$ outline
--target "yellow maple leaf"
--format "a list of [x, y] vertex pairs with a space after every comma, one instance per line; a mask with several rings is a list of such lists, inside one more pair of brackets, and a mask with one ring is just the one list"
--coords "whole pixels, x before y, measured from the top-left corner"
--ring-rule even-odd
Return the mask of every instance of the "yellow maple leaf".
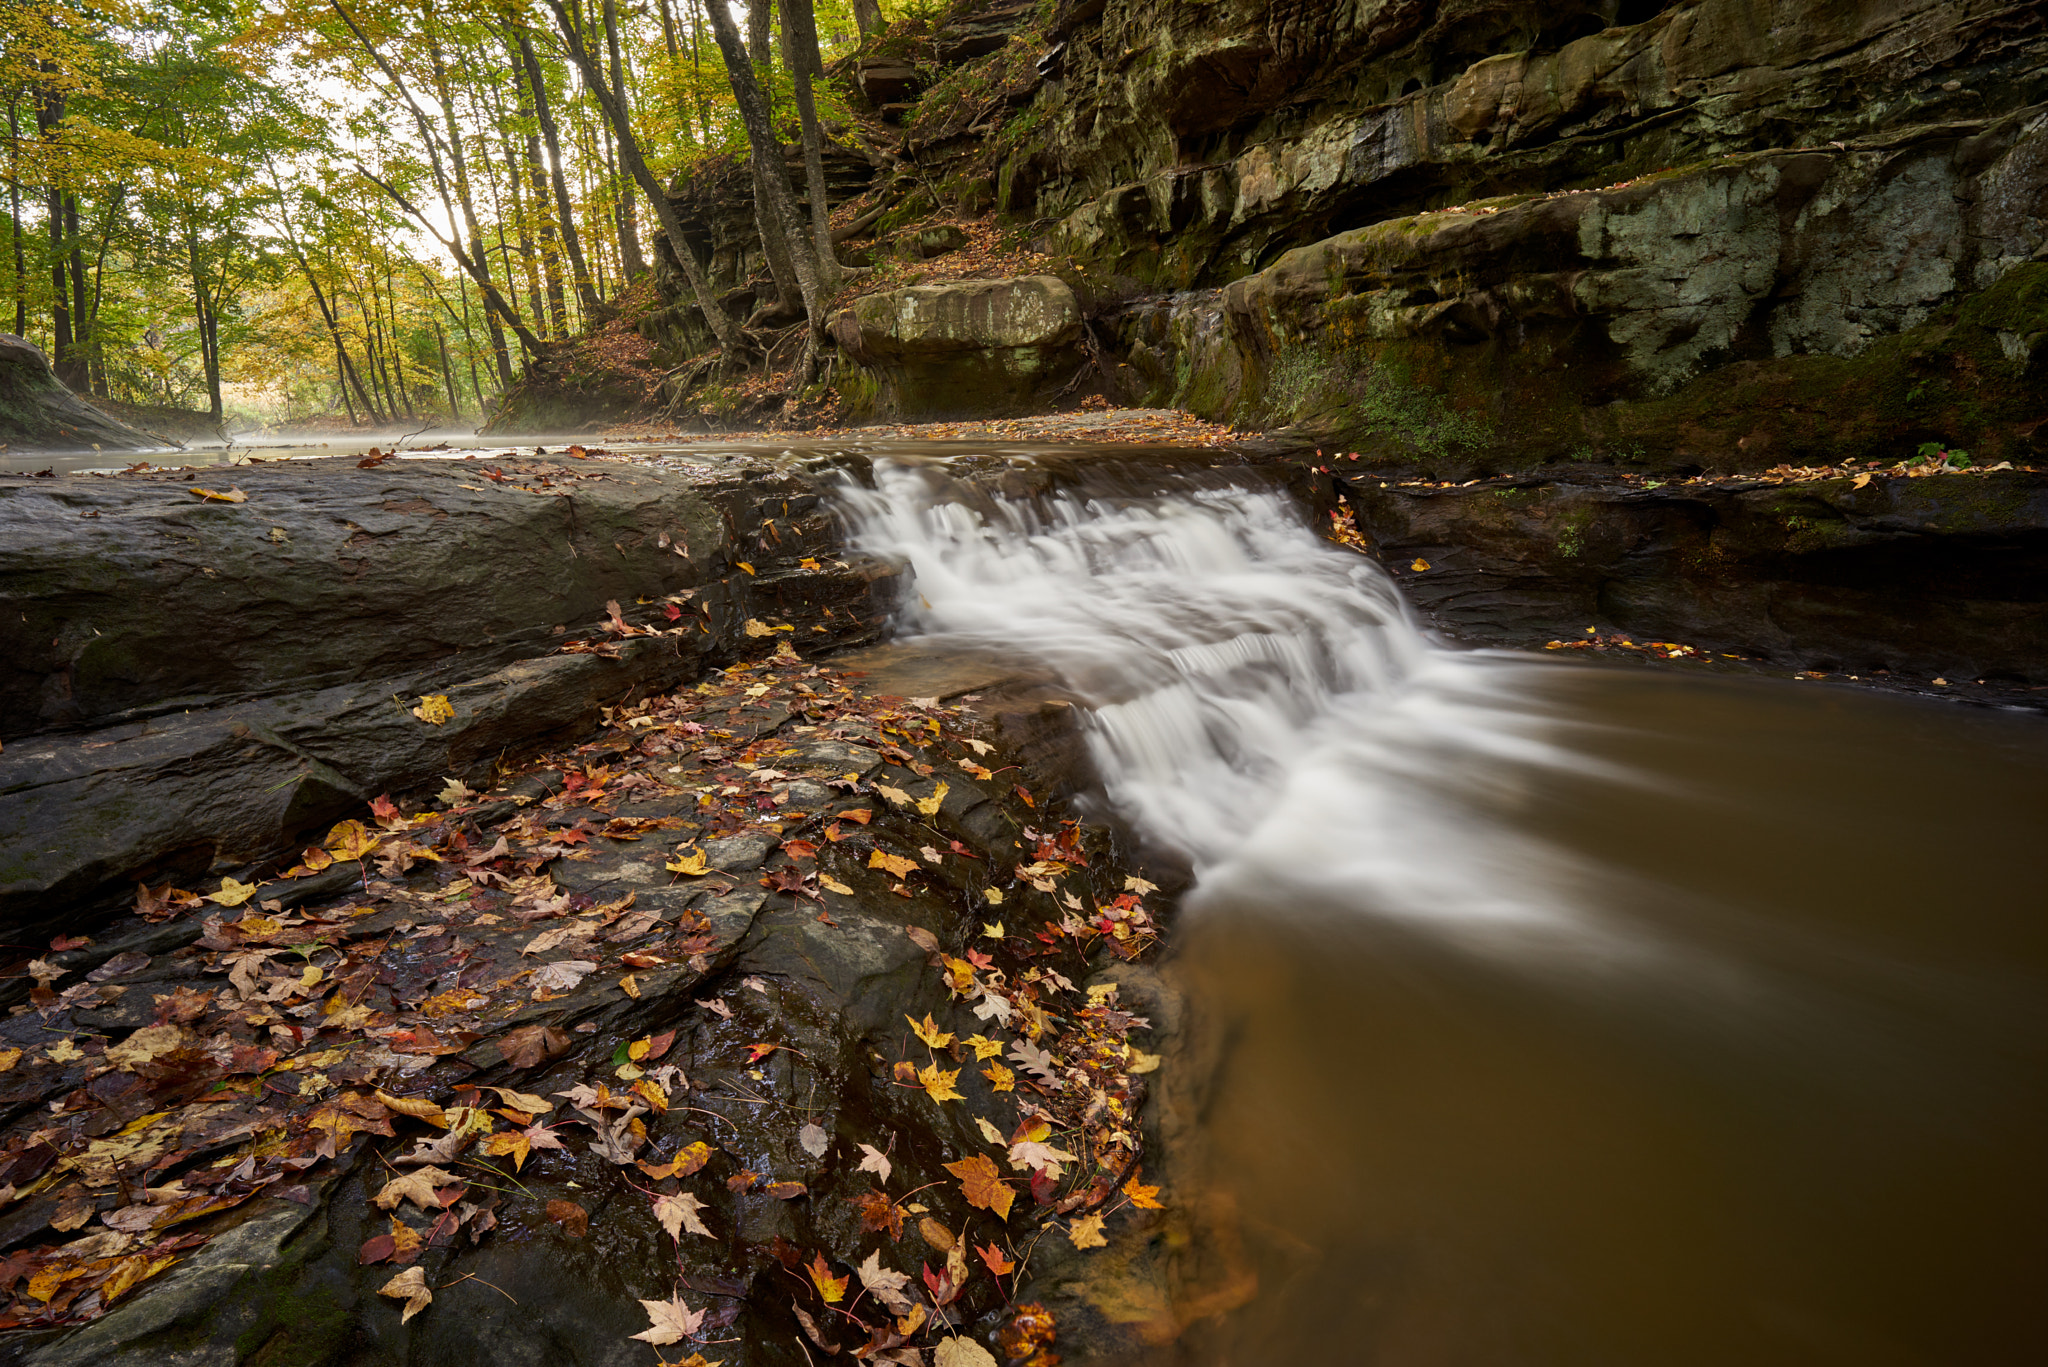
[[906, 1016], [917, 1038], [933, 1049], [940, 1049], [950, 1045], [954, 1038], [952, 1033], [942, 1031], [938, 1028], [932, 1015], [928, 1012], [922, 1023], [913, 1018]]
[[1077, 1250], [1082, 1250], [1107, 1246], [1107, 1240], [1102, 1231], [1104, 1217], [1100, 1214], [1074, 1218], [1067, 1231], [1070, 1241]]
[[984, 899], [991, 905], [1001, 905], [1005, 899], [1002, 889], [991, 886], [983, 890]]
[[1155, 1198], [1161, 1189], [1160, 1185], [1144, 1186], [1139, 1183], [1140, 1171], [1134, 1173], [1121, 1189], [1136, 1209], [1164, 1209], [1163, 1205]]
[[935, 1063], [917, 1072], [918, 1083], [936, 1103], [966, 1099], [954, 1087], [961, 1070], [942, 1071]]
[[240, 906], [249, 901], [259, 889], [259, 885], [254, 883], [242, 884], [229, 875], [223, 879], [220, 889], [215, 893], [206, 895], [204, 899], [226, 907]]
[[934, 793], [928, 798], [917, 800], [916, 805], [919, 811], [926, 816], [936, 815], [949, 791], [949, 785], [941, 780], [936, 786]]
[[904, 877], [917, 869], [917, 862], [909, 858], [890, 855], [877, 848], [872, 852], [867, 867], [883, 869], [898, 877]]
[[359, 861], [380, 848], [382, 842], [359, 821], [347, 820], [334, 825], [322, 844], [342, 859]]
[[1424, 572], [1430, 569], [1430, 565], [1424, 560], [1418, 558], [1412, 562], [1410, 567], [1411, 571], [1419, 573]]
[[422, 695], [418, 705], [411, 709], [411, 714], [423, 722], [438, 726], [454, 718], [456, 712], [445, 695]]
[[993, 1062], [981, 1070], [982, 1075], [990, 1082], [992, 1090], [999, 1092], [1014, 1092], [1014, 1073], [1000, 1062]]
[[1000, 1041], [992, 1040], [978, 1033], [964, 1038], [963, 1042], [975, 1051], [977, 1061], [985, 1061], [1002, 1053], [1003, 1047]]
[[690, 853], [684, 854], [679, 851], [675, 859], [665, 864], [664, 868], [671, 872], [691, 876], [701, 876], [709, 873], [707, 857], [699, 847], [692, 846]]

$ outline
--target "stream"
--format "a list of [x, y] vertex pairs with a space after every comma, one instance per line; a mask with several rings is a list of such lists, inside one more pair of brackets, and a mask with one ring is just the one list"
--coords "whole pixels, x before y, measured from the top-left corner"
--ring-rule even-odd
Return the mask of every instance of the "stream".
[[1785, 680], [1454, 650], [1431, 640], [1376, 565], [1313, 537], [1285, 494], [1225, 486], [994, 494], [930, 461], [880, 461], [873, 488], [847, 492], [854, 543], [913, 563], [917, 593], [907, 627], [935, 644], [998, 654], [1055, 674], [1078, 701], [1111, 816], [1194, 874], [1171, 965], [1218, 1048], [1194, 1158], [1209, 1192], [1232, 1199], [1260, 1293], [1239, 1312], [1192, 1328], [1176, 1361], [1210, 1364], [2019, 1364], [2047, 1359], [2048, 1142], [2048, 726], [2040, 717]]

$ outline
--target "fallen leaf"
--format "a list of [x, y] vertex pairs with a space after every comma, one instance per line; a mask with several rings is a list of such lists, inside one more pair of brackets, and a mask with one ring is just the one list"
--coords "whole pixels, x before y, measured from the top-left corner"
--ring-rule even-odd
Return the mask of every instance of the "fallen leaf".
[[710, 873], [707, 861], [707, 857], [698, 847], [692, 846], [689, 854], [678, 852], [675, 858], [663, 866], [668, 871], [689, 876], [701, 876]]
[[981, 1070], [981, 1075], [990, 1082], [992, 1090], [1001, 1093], [1014, 1091], [1015, 1076], [1012, 1071], [999, 1062], [993, 1062]]
[[922, 1023], [913, 1018], [906, 1016], [916, 1037], [932, 1049], [942, 1049], [951, 1044], [954, 1038], [952, 1033], [940, 1031], [929, 1011]]
[[442, 1107], [425, 1098], [393, 1096], [377, 1089], [373, 1094], [379, 1102], [394, 1112], [427, 1121], [435, 1126], [446, 1129], [450, 1123]]
[[848, 1199], [860, 1210], [863, 1231], [884, 1232], [893, 1240], [901, 1238], [904, 1215], [902, 1208], [890, 1200], [885, 1192], [877, 1190]]
[[1121, 1189], [1130, 1200], [1133, 1207], [1140, 1209], [1164, 1209], [1163, 1205], [1155, 1198], [1161, 1189], [1160, 1185], [1144, 1186], [1139, 1183], [1140, 1172], [1134, 1172], [1130, 1179], [1125, 1182]]
[[586, 960], [564, 960], [545, 965], [533, 972], [531, 981], [537, 991], [566, 992], [576, 987], [584, 978], [597, 969], [597, 962]]
[[1078, 1250], [1082, 1250], [1107, 1246], [1107, 1241], [1102, 1231], [1104, 1217], [1101, 1213], [1072, 1219], [1067, 1232], [1072, 1245]]
[[426, 1282], [424, 1268], [412, 1265], [380, 1287], [377, 1294], [406, 1301], [400, 1323], [406, 1322], [432, 1302], [433, 1292]]
[[204, 900], [228, 907], [240, 906], [249, 901], [259, 889], [260, 885], [254, 883], [244, 884], [229, 876], [223, 879], [220, 889], [214, 893], [205, 895]]
[[965, 1100], [964, 1096], [954, 1089], [961, 1070], [942, 1071], [935, 1063], [917, 1072], [918, 1084], [930, 1095], [934, 1102], [941, 1103], [951, 1100]]
[[218, 501], [230, 503], [246, 503], [247, 495], [236, 486], [227, 491], [219, 492], [195, 486], [188, 491], [201, 497], [203, 501]]
[[988, 1245], [976, 1247], [974, 1250], [993, 1274], [997, 1276], [1007, 1275], [1015, 1269], [1016, 1264], [1005, 1257], [1002, 1251], [991, 1241]]
[[715, 1237], [702, 1221], [698, 1212], [705, 1207], [703, 1202], [693, 1194], [685, 1192], [672, 1195], [656, 1195], [653, 1208], [655, 1216], [664, 1229], [679, 1243], [683, 1229], [709, 1239]]
[[829, 1147], [830, 1139], [826, 1131], [814, 1122], [807, 1122], [799, 1131], [798, 1140], [800, 1147], [813, 1158], [822, 1158]]
[[936, 786], [934, 793], [928, 798], [917, 800], [916, 807], [923, 815], [930, 816], [936, 815], [950, 790], [947, 783], [940, 781]]
[[1430, 569], [1430, 565], [1424, 560], [1418, 558], [1412, 562], [1410, 567], [1411, 571], [1419, 573], [1424, 572]]
[[945, 1169], [960, 1180], [963, 1195], [970, 1205], [988, 1210], [1005, 1221], [1015, 1197], [1015, 1191], [1001, 1179], [993, 1160], [984, 1154], [976, 1154], [958, 1162], [945, 1164]]
[[[875, 791], [897, 806], [909, 806], [915, 801], [908, 792], [902, 789], [879, 783], [874, 784]], [[850, 816], [850, 813], [842, 815]]]
[[386, 1183], [373, 1199], [373, 1204], [387, 1212], [409, 1199], [422, 1210], [438, 1211], [444, 1208], [437, 1189], [462, 1181], [458, 1176], [433, 1166], [426, 1166], [392, 1179]]
[[793, 1200], [808, 1194], [807, 1185], [801, 1182], [785, 1180], [769, 1184], [765, 1190], [773, 1198], [785, 1201]]
[[939, 1342], [935, 1351], [935, 1367], [997, 1367], [996, 1360], [984, 1347], [972, 1340], [956, 1336]]
[[667, 1301], [645, 1300], [639, 1301], [651, 1320], [650, 1329], [629, 1337], [658, 1346], [672, 1344], [697, 1333], [705, 1311], [692, 1311], [679, 1294]]
[[881, 1182], [886, 1183], [892, 1170], [890, 1159], [870, 1144], [863, 1143], [858, 1146], [864, 1156], [857, 1170], [875, 1173]]
[[1003, 1050], [1003, 1044], [978, 1033], [962, 1039], [962, 1043], [973, 1049], [977, 1061], [983, 1061], [1000, 1055]]
[[834, 1277], [822, 1253], [815, 1253], [812, 1260], [805, 1269], [820, 1295], [828, 1304], [835, 1304], [843, 1299], [851, 1276]]
[[917, 1309], [916, 1303], [903, 1293], [911, 1278], [906, 1274], [882, 1267], [879, 1249], [875, 1249], [859, 1266], [857, 1271], [865, 1289], [878, 1300], [893, 1314], [906, 1315]]
[[568, 1052], [572, 1041], [566, 1032], [552, 1026], [530, 1025], [510, 1031], [498, 1041], [499, 1051], [506, 1061], [519, 1068], [532, 1068]]
[[454, 709], [445, 695], [422, 695], [417, 706], [411, 709], [411, 714], [426, 724], [439, 726], [454, 718], [456, 714]]
[[856, 893], [853, 888], [829, 876], [821, 873], [818, 877], [818, 884], [826, 890], [845, 896], [852, 896]]
[[546, 1216], [561, 1228], [570, 1238], [583, 1238], [588, 1233], [588, 1212], [581, 1205], [570, 1201], [557, 1199], [546, 1202]]
[[919, 1221], [919, 1232], [927, 1244], [941, 1253], [947, 1253], [953, 1250], [957, 1242], [951, 1231], [944, 1225], [927, 1216]]
[[872, 852], [867, 867], [872, 868], [881, 868], [898, 877], [904, 877], [916, 870], [918, 866], [915, 860], [886, 853], [878, 848]]

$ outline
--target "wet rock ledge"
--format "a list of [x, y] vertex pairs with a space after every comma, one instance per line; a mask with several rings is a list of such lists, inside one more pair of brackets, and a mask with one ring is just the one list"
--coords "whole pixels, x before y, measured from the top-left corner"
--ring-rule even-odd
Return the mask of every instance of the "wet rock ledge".
[[127, 899], [135, 883], [252, 873], [374, 795], [455, 777], [482, 779], [500, 757], [594, 724], [599, 705], [667, 688], [778, 638], [811, 648], [869, 639], [891, 603], [892, 569], [842, 558], [815, 478], [746, 458], [661, 469], [590, 460], [536, 459], [493, 464], [459, 460], [311, 461], [112, 478], [0, 479], [0, 924], [17, 943], [49, 938], [75, 910]]
[[1226, 1221], [1177, 1199], [1192, 1100], [1178, 997], [1147, 964], [1170, 917], [1178, 876], [1137, 864], [1112, 833], [1067, 814], [1090, 779], [1064, 698], [998, 664], [885, 647], [804, 659], [872, 632], [894, 592], [890, 569], [840, 556], [819, 498], [824, 473], [731, 459], [669, 468], [576, 462], [307, 463], [234, 471], [163, 476], [0, 485], [0, 570], [10, 628], [0, 795], [10, 964], [0, 986], [0, 1364], [727, 1364], [1136, 1362], [1250, 1291]]

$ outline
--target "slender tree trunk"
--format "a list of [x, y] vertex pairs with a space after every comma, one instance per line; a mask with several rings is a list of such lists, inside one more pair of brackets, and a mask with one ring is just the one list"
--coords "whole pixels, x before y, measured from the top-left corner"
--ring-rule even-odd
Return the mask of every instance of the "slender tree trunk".
[[27, 277], [26, 256], [22, 225], [19, 150], [21, 141], [18, 102], [10, 96], [8, 103], [9, 137], [9, 182], [11, 239], [14, 271], [15, 309], [13, 332], [17, 335], [25, 335], [27, 327]]
[[[366, 410], [373, 408], [347, 352], [336, 308], [320, 285], [307, 256], [297, 237], [282, 190], [279, 185], [279, 213], [288, 246], [314, 296], [335, 348], [338, 373], [341, 377], [344, 402], [349, 412], [351, 424], [355, 422], [354, 406], [348, 402], [348, 386], [352, 383]], [[272, 168], [272, 180], [276, 182], [275, 172]]]
[[200, 338], [203, 369], [207, 387], [210, 417], [218, 427], [224, 420], [224, 405], [221, 391], [217, 326], [205, 282], [196, 229], [188, 223], [185, 235], [196, 316]]
[[516, 185], [523, 170], [524, 184], [522, 223], [530, 222], [545, 286], [548, 325], [551, 336], [561, 338], [568, 336], [566, 303], [560, 266], [560, 249], [553, 216], [549, 211], [547, 179], [541, 154], [541, 137], [534, 117], [531, 93], [526, 82], [516, 45], [506, 40], [507, 53], [519, 78], [515, 83], [515, 108], [524, 159], [523, 167], [514, 157]]
[[466, 358], [473, 389], [477, 399], [480, 414], [488, 412], [489, 404], [481, 387], [479, 370], [476, 360], [476, 349], [467, 292], [467, 283], [458, 277], [457, 284], [463, 307], [463, 328]]
[[860, 34], [864, 39], [878, 32], [886, 26], [878, 0], [853, 0], [854, 15]]
[[92, 392], [100, 398], [109, 397], [103, 349], [99, 341], [98, 319], [102, 304], [106, 260], [116, 219], [125, 196], [126, 185], [115, 185], [101, 227], [99, 244], [91, 274], [92, 284], [89, 307], [85, 315], [85, 331], [90, 340], [88, 355], [91, 367]]
[[823, 165], [823, 138], [812, 89], [812, 80], [823, 77], [823, 66], [818, 44], [812, 0], [779, 0], [786, 46], [801, 125], [809, 214], [821, 288], [827, 295], [836, 293], [843, 279], [831, 237], [828, 194]]
[[434, 328], [438, 355], [447, 395], [450, 405], [450, 422], [459, 422], [463, 416], [448, 351], [445, 334], [439, 322], [434, 320]]
[[84, 242], [83, 223], [77, 195], [66, 195], [66, 235], [69, 247], [68, 266], [72, 299], [72, 314], [74, 335], [71, 368], [74, 378], [66, 378], [73, 388], [83, 393], [91, 393], [92, 322], [89, 309], [89, 289], [83, 248]]
[[530, 41], [522, 29], [515, 32], [519, 51], [533, 97], [536, 116], [546, 145], [564, 251], [569, 259], [573, 282], [587, 325], [601, 311], [585, 259], [568, 190], [559, 131], [550, 106], [544, 74]]
[[[470, 246], [469, 250], [481, 289], [491, 279], [473, 199], [458, 125], [437, 39], [431, 46], [434, 79], [447, 133], [452, 176]], [[502, 384], [509, 387], [513, 380], [513, 369], [502, 326], [494, 310], [486, 309], [493, 351]], [[517, 316], [516, 305], [507, 305], [507, 318]], [[496, 286], [492, 285], [484, 291], [487, 303]]]
[[783, 170], [782, 155], [771, 130], [769, 106], [730, 15], [721, 4], [714, 2], [706, 6], [748, 137], [755, 165], [772, 167], [774, 173], [762, 176], [756, 182], [765, 190], [768, 202], [760, 224], [765, 240], [772, 232], [780, 235], [794, 267], [804, 307], [814, 338], [822, 330], [824, 301], [820, 287], [817, 258], [798, 215]]
[[619, 154], [650, 203], [700, 309], [723, 350], [727, 365], [736, 364], [747, 348], [741, 330], [714, 297], [670, 201], [641, 154], [627, 112], [614, 91], [610, 89], [561, 0], [547, 0], [561, 28], [570, 55], [584, 75], [612, 127]]
[[[622, 181], [618, 201], [618, 222], [622, 272], [628, 284], [646, 269], [640, 243], [634, 201], [629, 183]], [[602, 16], [609, 61], [611, 87], [621, 105], [630, 110], [632, 102], [621, 51], [616, 0], [602, 0]]]
[[[785, 174], [780, 146], [772, 134], [772, 110], [768, 136], [774, 154], [764, 155], [749, 129], [750, 163], [756, 217], [764, 258], [780, 299], [785, 307], [799, 306], [802, 286], [784, 234], [774, 232], [775, 202], [768, 178]], [[747, 53], [756, 85], [765, 93], [770, 89], [773, 67], [772, 17], [774, 0], [748, 0]]]

